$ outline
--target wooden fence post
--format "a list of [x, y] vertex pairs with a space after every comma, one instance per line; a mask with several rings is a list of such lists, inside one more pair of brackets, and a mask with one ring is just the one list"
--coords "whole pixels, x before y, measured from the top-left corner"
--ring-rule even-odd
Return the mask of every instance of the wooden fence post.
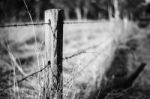
[[48, 72], [51, 72], [50, 75], [51, 73], [50, 77], [51, 77], [49, 81], [50, 83], [50, 90], [47, 97], [50, 99], [62, 99], [63, 97], [63, 77], [62, 73], [63, 69], [62, 65], [63, 53], [63, 23], [64, 19], [63, 14], [63, 10], [59, 9], [50, 9], [45, 11], [45, 23], [50, 23], [50, 24], [45, 26], [45, 41], [46, 57], [46, 61], [50, 67]]

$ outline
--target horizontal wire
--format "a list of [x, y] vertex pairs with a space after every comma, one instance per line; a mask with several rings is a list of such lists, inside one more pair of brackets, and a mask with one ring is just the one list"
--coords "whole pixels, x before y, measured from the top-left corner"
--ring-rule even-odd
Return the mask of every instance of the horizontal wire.
[[78, 24], [91, 23], [100, 23], [102, 21], [64, 21], [64, 24]]
[[[11, 27], [15, 27], [28, 26], [33, 26], [31, 25], [36, 26], [40, 25], [51, 24], [49, 23], [27, 23], [23, 24], [16, 24], [4, 25], [0, 25], [0, 28]], [[100, 23], [100, 21], [64, 21], [63, 25], [64, 24], [79, 24], [92, 23]]]
[[0, 25], [0, 28], [11, 27], [15, 27], [28, 26], [36, 25], [40, 25], [51, 24], [49, 23], [33, 23], [29, 24], [31, 23], [27, 23], [25, 24], [16, 24], [4, 25]]

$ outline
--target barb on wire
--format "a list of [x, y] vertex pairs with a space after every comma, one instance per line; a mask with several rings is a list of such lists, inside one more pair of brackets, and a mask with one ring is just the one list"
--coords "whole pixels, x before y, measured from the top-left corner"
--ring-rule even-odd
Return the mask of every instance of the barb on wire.
[[85, 50], [78, 52], [70, 56], [62, 58], [64, 59], [62, 60], [67, 60], [79, 55], [81, 55], [81, 54], [86, 52], [86, 50]]
[[87, 48], [76, 52], [76, 53], [69, 56], [63, 58], [63, 60], [67, 60], [80, 55], [84, 53], [86, 53], [86, 51], [92, 48], [94, 48], [98, 46], [99, 45], [94, 45], [92, 46], [91, 46]]

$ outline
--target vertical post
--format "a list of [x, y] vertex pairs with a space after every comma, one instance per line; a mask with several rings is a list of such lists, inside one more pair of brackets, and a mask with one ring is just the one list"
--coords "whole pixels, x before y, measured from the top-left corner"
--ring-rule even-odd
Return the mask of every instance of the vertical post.
[[50, 83], [49, 89], [52, 89], [46, 94], [50, 94], [47, 97], [50, 99], [62, 99], [63, 97], [63, 79], [62, 74], [63, 68], [62, 68], [63, 50], [63, 21], [64, 17], [63, 14], [63, 10], [57, 9], [52, 9], [50, 10], [46, 10], [45, 13], [45, 23], [50, 23], [50, 24], [45, 26], [45, 40], [46, 62], [47, 62], [49, 66], [50, 64], [49, 71], [47, 72], [51, 72], [50, 79], [49, 83]]

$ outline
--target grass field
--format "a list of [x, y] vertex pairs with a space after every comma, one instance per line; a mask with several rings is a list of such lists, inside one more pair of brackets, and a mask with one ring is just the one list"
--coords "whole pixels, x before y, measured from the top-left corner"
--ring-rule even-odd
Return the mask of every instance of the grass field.
[[[112, 82], [106, 75], [108, 71], [112, 77], [116, 73], [122, 73], [126, 68], [127, 72], [126, 76], [127, 75], [131, 74], [139, 65], [143, 61], [147, 63], [147, 66], [135, 82], [134, 82], [132, 87], [120, 91], [116, 90], [111, 90], [106, 93], [105, 99], [150, 99], [150, 81], [149, 70], [150, 72], [149, 64], [150, 56], [149, 58], [150, 51], [149, 53], [150, 48], [149, 44], [150, 40], [150, 35], [149, 28], [140, 29], [135, 23], [118, 20], [118, 21], [112, 20], [114, 21], [103, 21], [98, 23], [82, 24], [64, 24], [64, 51], [63, 53], [64, 57], [68, 57], [74, 55], [74, 57], [67, 59], [63, 61], [64, 74], [64, 99], [99, 99], [98, 96], [102, 93], [102, 89], [106, 87], [107, 82]], [[13, 86], [5, 91], [5, 94], [1, 94], [0, 98], [23, 99], [23, 97], [26, 99], [41, 99], [43, 96], [43, 87], [45, 87], [46, 75], [42, 72], [35, 76], [31, 77], [19, 84], [15, 84], [16, 81], [36, 71], [41, 69], [45, 65], [44, 60], [44, 26], [40, 26], [32, 27], [26, 26], [28, 27], [22, 27], [4, 28], [0, 29], [0, 42], [1, 40], [0, 48], [1, 46], [0, 54], [1, 52], [0, 61], [0, 90], [9, 87], [7, 86], [13, 84]], [[133, 54], [137, 57], [134, 60], [129, 50], [133, 47], [137, 47]], [[118, 49], [122, 49], [127, 52], [125, 54], [117, 54]], [[113, 65], [113, 61], [117, 61], [117, 64]], [[119, 59], [115, 60], [115, 57], [119, 56]]]

